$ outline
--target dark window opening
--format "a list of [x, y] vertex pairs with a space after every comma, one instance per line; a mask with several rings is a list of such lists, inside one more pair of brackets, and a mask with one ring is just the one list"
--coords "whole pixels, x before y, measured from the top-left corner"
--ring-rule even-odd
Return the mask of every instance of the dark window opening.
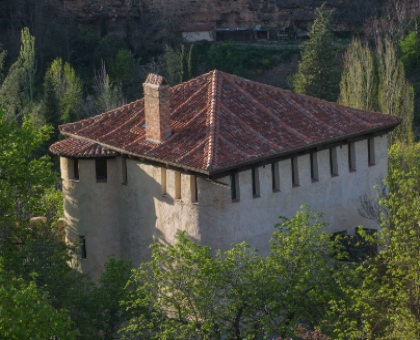
[[272, 180], [272, 190], [275, 191], [280, 191], [280, 187], [279, 168], [279, 163], [277, 162], [271, 164]]
[[85, 259], [87, 258], [86, 247], [85, 237], [83, 236], [79, 236], [79, 245], [80, 255], [80, 259]]
[[252, 171], [252, 191], [253, 197], [260, 197], [260, 188], [259, 177], [259, 173], [258, 168], [253, 168]]
[[338, 176], [338, 168], [337, 153], [337, 149], [338, 148], [334, 147], [330, 149], [330, 168], [331, 176]]
[[293, 157], [291, 160], [292, 176], [292, 185], [295, 186], [299, 186], [299, 179], [298, 168], [297, 157]]
[[107, 182], [107, 159], [103, 158], [100, 158], [95, 160], [96, 170], [96, 176], [97, 182]]
[[311, 174], [311, 178], [313, 182], [315, 182], [319, 180], [318, 169], [317, 153], [315, 152], [314, 152], [310, 154], [310, 160]]
[[79, 160], [77, 159], [73, 159], [73, 179], [78, 180], [79, 180]]
[[349, 143], [348, 146], [348, 155], [349, 171], [351, 172], [356, 171], [356, 162], [355, 147], [355, 143]]
[[232, 173], [230, 177], [231, 191], [231, 197], [233, 201], [238, 201], [239, 199], [239, 174], [237, 173], [233, 174]]
[[122, 184], [127, 184], [128, 179], [127, 178], [127, 159], [126, 157], [122, 157], [121, 160], [121, 166]]
[[368, 165], [375, 165], [375, 151], [374, 142], [374, 138], [369, 138], [368, 141]]

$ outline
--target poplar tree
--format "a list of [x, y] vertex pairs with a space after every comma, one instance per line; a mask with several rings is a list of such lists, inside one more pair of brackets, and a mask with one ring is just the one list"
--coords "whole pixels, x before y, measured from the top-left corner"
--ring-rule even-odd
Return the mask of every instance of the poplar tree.
[[383, 38], [378, 40], [378, 44], [376, 49], [376, 53], [371, 52], [367, 46], [362, 46], [360, 42], [354, 40], [347, 50], [344, 59], [344, 69], [342, 75], [340, 86], [340, 95], [339, 102], [344, 105], [365, 110], [377, 111], [402, 117], [403, 121], [394, 131], [389, 134], [389, 143], [391, 145], [398, 141], [409, 143], [413, 141], [412, 125], [414, 114], [414, 91], [412, 85], [406, 80], [404, 68], [402, 62], [398, 59], [396, 51], [390, 39], [388, 38]]
[[396, 50], [389, 38], [384, 38], [383, 40], [379, 40], [377, 48], [379, 82], [378, 91], [378, 102], [380, 111], [386, 113], [402, 117], [404, 121], [389, 135], [391, 145], [397, 141], [406, 142], [412, 142], [413, 138], [412, 125], [414, 117], [414, 91], [413, 87], [406, 79], [403, 63], [398, 59]]
[[[81, 79], [76, 75], [75, 71], [68, 62], [63, 63], [61, 57], [54, 60], [46, 74], [45, 79], [49, 78], [53, 87], [55, 95], [59, 102], [57, 114], [62, 123], [66, 123], [75, 121], [81, 118], [83, 99], [83, 89]], [[45, 91], [43, 95], [46, 95]]]
[[27, 113], [29, 108], [33, 101], [34, 95], [34, 80], [36, 71], [35, 56], [35, 37], [31, 36], [28, 28], [26, 26], [21, 32], [21, 43], [20, 54], [16, 62], [11, 67], [0, 89], [0, 102], [6, 110], [7, 117], [10, 118], [14, 117], [19, 114], [23, 114]]
[[317, 17], [313, 24], [311, 32], [309, 34], [309, 40], [302, 44], [301, 51], [301, 61], [299, 65], [298, 73], [294, 75], [293, 82], [294, 90], [299, 93], [310, 95], [322, 99], [332, 101], [336, 101], [339, 91], [339, 76], [338, 65], [336, 55], [336, 51], [333, 44], [333, 37], [330, 31], [330, 17], [325, 11], [325, 2], [321, 7], [317, 9]]
[[378, 84], [378, 80], [376, 67], [372, 53], [367, 45], [362, 45], [359, 40], [354, 39], [351, 44], [347, 49], [344, 56], [344, 64], [340, 86], [340, 94], [338, 102], [341, 104], [355, 108], [366, 110], [376, 111], [378, 107], [377, 98]]

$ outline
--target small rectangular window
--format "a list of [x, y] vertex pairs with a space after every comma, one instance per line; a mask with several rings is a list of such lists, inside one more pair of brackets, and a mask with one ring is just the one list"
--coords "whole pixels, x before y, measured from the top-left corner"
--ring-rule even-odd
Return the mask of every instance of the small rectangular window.
[[198, 194], [197, 181], [197, 177], [195, 176], [190, 176], [190, 182], [191, 198], [191, 202], [193, 203], [197, 203], [198, 201]]
[[235, 174], [231, 174], [230, 178], [231, 190], [231, 197], [233, 201], [238, 201], [240, 198], [239, 179], [239, 174], [237, 173], [233, 173]]
[[310, 155], [310, 160], [311, 174], [311, 178], [312, 182], [320, 181], [319, 180], [318, 167], [317, 152], [312, 152]]
[[122, 184], [127, 184], [127, 158], [125, 157], [121, 157], [121, 170], [122, 180]]
[[73, 179], [78, 180], [79, 180], [79, 160], [75, 158], [74, 160], [73, 158]]
[[369, 138], [368, 141], [368, 164], [369, 166], [374, 165], [376, 164], [375, 155], [375, 151], [374, 138]]
[[253, 197], [260, 197], [260, 190], [259, 173], [259, 169], [257, 168], [253, 168], [252, 171], [252, 191]]
[[277, 162], [271, 164], [272, 182], [272, 188], [273, 192], [280, 191], [280, 184], [279, 167], [279, 163]]
[[85, 236], [80, 236], [79, 234], [79, 243], [80, 259], [85, 259], [87, 258], [86, 247]]
[[107, 182], [107, 159], [105, 158], [99, 158], [95, 160], [96, 170], [96, 178], [97, 182]]
[[181, 173], [179, 171], [175, 171], [175, 198], [177, 199], [181, 199]]
[[355, 143], [349, 143], [348, 146], [348, 157], [349, 171], [352, 172], [356, 171], [356, 160], [355, 147]]
[[162, 195], [166, 195], [167, 193], [167, 185], [166, 181], [167, 177], [167, 173], [165, 168], [161, 168], [161, 193]]
[[293, 157], [291, 160], [292, 179], [292, 185], [295, 186], [299, 186], [299, 179], [298, 166], [297, 157]]
[[335, 147], [331, 148], [330, 148], [329, 152], [330, 164], [330, 170], [331, 176], [338, 176], [338, 167], [337, 152], [337, 148]]

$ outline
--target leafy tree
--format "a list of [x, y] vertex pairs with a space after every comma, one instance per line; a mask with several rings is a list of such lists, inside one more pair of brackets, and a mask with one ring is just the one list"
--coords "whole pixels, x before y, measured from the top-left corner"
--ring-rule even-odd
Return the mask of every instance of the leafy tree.
[[329, 29], [330, 23], [330, 18], [325, 11], [325, 2], [321, 7], [317, 9], [317, 17], [312, 26], [312, 29], [309, 35], [309, 40], [302, 44], [301, 51], [301, 60], [298, 72], [294, 75], [293, 82], [294, 90], [299, 93], [302, 93], [326, 100], [333, 101], [337, 100], [339, 89], [339, 74], [336, 56], [336, 50], [333, 44], [333, 37]]
[[103, 61], [108, 65], [117, 55], [119, 51], [126, 48], [126, 45], [123, 39], [117, 35], [113, 34], [108, 34], [100, 40], [94, 53], [95, 57], [95, 64], [98, 65]]
[[[56, 120], [64, 123], [72, 122], [82, 118], [80, 112], [82, 112], [83, 96], [83, 89], [81, 80], [76, 74], [75, 70], [71, 67], [69, 63], [65, 62], [65, 63], [59, 58], [53, 61], [45, 76], [44, 87], [44, 96], [47, 96], [45, 85], [50, 82], [56, 98], [58, 101], [58, 107], [56, 111]], [[58, 126], [53, 124], [54, 127]], [[47, 120], [50, 125], [51, 123]]]
[[403, 121], [390, 135], [390, 143], [392, 144], [397, 141], [406, 142], [411, 142], [413, 139], [412, 127], [414, 115], [414, 91], [412, 86], [406, 79], [403, 64], [398, 59], [396, 51], [390, 39], [386, 38], [379, 41], [377, 48], [379, 80], [378, 93], [378, 101], [380, 111], [386, 113], [402, 117]]
[[0, 89], [0, 104], [5, 108], [8, 117], [14, 117], [18, 114], [22, 114], [28, 111], [28, 108], [34, 99], [34, 81], [36, 69], [35, 58], [35, 37], [31, 36], [28, 28], [25, 27], [21, 32], [21, 43], [20, 54], [17, 61], [12, 65]]
[[320, 325], [325, 321], [330, 300], [342, 295], [339, 284], [344, 267], [332, 257], [338, 250], [334, 241], [320, 230], [325, 225], [318, 220], [319, 215], [313, 213], [307, 206], [294, 217], [278, 224], [270, 245], [270, 254], [266, 259], [245, 243], [235, 244], [231, 250], [211, 256], [210, 248], [196, 244], [189, 240], [185, 233], [178, 234], [176, 245], [152, 244], [152, 261], [142, 264], [139, 269], [134, 271], [127, 288], [130, 294], [123, 302], [131, 316], [127, 325], [122, 328], [123, 334], [129, 338], [136, 337], [147, 339], [191, 339], [197, 337], [204, 339], [221, 339], [225, 337], [232, 339], [267, 338], [279, 335], [288, 337], [293, 335], [301, 322], [305, 319], [308, 325]]
[[406, 74], [414, 71], [419, 67], [420, 63], [420, 40], [417, 32], [411, 31], [407, 35], [404, 39], [399, 42], [399, 52], [400, 58], [405, 68]]
[[127, 49], [121, 49], [118, 53], [113, 61], [111, 62], [109, 70], [109, 75], [111, 79], [114, 83], [121, 84], [122, 91], [128, 102], [130, 102], [137, 99], [141, 96], [142, 90], [141, 82], [139, 81], [137, 72], [138, 66], [138, 61], [134, 57], [132, 53]]
[[347, 50], [344, 59], [344, 68], [340, 85], [340, 94], [339, 103], [361, 109], [379, 111], [402, 117], [404, 121], [389, 136], [389, 143], [392, 144], [398, 141], [410, 143], [413, 139], [412, 125], [414, 116], [414, 92], [413, 88], [406, 79], [403, 64], [398, 60], [396, 51], [389, 38], [378, 39], [378, 46], [374, 55], [367, 46], [363, 47], [357, 40], [354, 40]]
[[51, 164], [47, 156], [36, 159], [32, 159], [32, 153], [45, 141], [49, 139], [50, 128], [46, 127], [35, 130], [32, 124], [26, 118], [23, 122], [22, 126], [18, 127], [16, 122], [6, 120], [4, 111], [0, 110], [0, 162], [1, 166], [0, 175], [0, 220], [8, 216], [14, 216], [19, 219], [28, 219], [33, 216], [37, 216], [44, 212], [43, 208], [38, 204], [45, 193], [47, 188], [51, 187], [56, 179], [55, 175], [51, 170]]
[[344, 56], [344, 65], [340, 85], [340, 96], [338, 102], [344, 105], [364, 110], [375, 111], [378, 109], [377, 97], [378, 89], [378, 81], [377, 66], [375, 62], [375, 57], [370, 50], [368, 45], [362, 45], [359, 40], [354, 39], [351, 44], [347, 49]]
[[75, 333], [72, 329], [71, 321], [67, 311], [63, 309], [55, 310], [49, 303], [47, 294], [43, 291], [39, 289], [33, 281], [27, 283], [22, 279], [11, 277], [4, 271], [2, 263], [0, 261], [0, 298], [1, 302], [0, 315], [0, 331], [2, 338], [13, 339], [51, 339], [54, 335], [67, 339], [75, 339]]
[[188, 75], [189, 79], [191, 79], [197, 76], [197, 64], [196, 49], [194, 48], [194, 44], [191, 44], [189, 49], [188, 56], [187, 66], [188, 70]]
[[210, 47], [207, 58], [209, 59], [210, 69], [217, 69], [226, 72], [241, 76], [244, 74], [242, 52], [236, 44], [232, 42], [220, 44], [214, 44]]
[[100, 70], [95, 73], [94, 86], [95, 96], [95, 100], [96, 108], [98, 112], [105, 112], [113, 109], [122, 105], [124, 101], [120, 88], [112, 84], [108, 75], [105, 66], [104, 61]]
[[59, 130], [58, 132], [58, 127], [62, 122], [60, 115], [60, 105], [59, 100], [57, 96], [53, 82], [51, 77], [47, 76], [44, 82], [44, 95], [42, 112], [43, 114], [45, 123], [53, 127], [53, 131], [50, 142], [54, 142], [58, 140]]
[[337, 334], [340, 338], [363, 339], [418, 339], [420, 335], [420, 293], [420, 265], [419, 260], [420, 238], [419, 221], [420, 174], [418, 166], [420, 159], [420, 144], [408, 146], [397, 142], [389, 151], [390, 167], [387, 182], [389, 190], [389, 195], [382, 198], [382, 203], [386, 209], [382, 216], [382, 227], [378, 238], [379, 254], [373, 258], [369, 258], [357, 268], [356, 275], [361, 281], [360, 285], [349, 286], [349, 292], [351, 299], [336, 305], [341, 315], [337, 329]]
[[131, 275], [131, 263], [129, 261], [112, 257], [105, 263], [105, 269], [99, 281], [99, 286], [95, 286], [91, 293], [92, 301], [92, 306], [94, 306], [94, 310], [90, 319], [92, 320], [90, 327], [97, 331], [96, 337], [100, 332], [102, 335], [102, 339], [113, 339], [122, 322], [127, 319], [127, 314], [121, 306], [119, 301], [126, 299], [127, 291], [124, 289]]

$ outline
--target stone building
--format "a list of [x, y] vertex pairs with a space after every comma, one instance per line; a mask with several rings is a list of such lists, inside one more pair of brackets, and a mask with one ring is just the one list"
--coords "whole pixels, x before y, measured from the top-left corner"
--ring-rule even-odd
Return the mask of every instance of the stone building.
[[373, 195], [373, 187], [387, 174], [387, 133], [401, 122], [398, 117], [348, 108], [336, 104], [251, 81], [216, 70], [171, 88], [161, 76], [149, 75], [144, 85], [144, 98], [94, 117], [60, 126], [60, 131], [67, 138], [52, 145], [50, 150], [60, 156], [68, 239], [81, 243], [82, 270], [97, 277], [111, 254], [132, 259], [135, 266], [150, 257], [149, 245], [155, 241], [173, 243], [177, 230], [186, 230], [192, 239], [215, 248], [227, 249], [232, 242], [246, 241], [264, 253], [278, 215], [292, 217], [302, 204], [308, 204], [314, 209], [325, 213], [329, 232], [348, 230], [351, 234], [360, 223], [369, 228], [371, 222], [359, 216], [360, 199], [363, 194]]

